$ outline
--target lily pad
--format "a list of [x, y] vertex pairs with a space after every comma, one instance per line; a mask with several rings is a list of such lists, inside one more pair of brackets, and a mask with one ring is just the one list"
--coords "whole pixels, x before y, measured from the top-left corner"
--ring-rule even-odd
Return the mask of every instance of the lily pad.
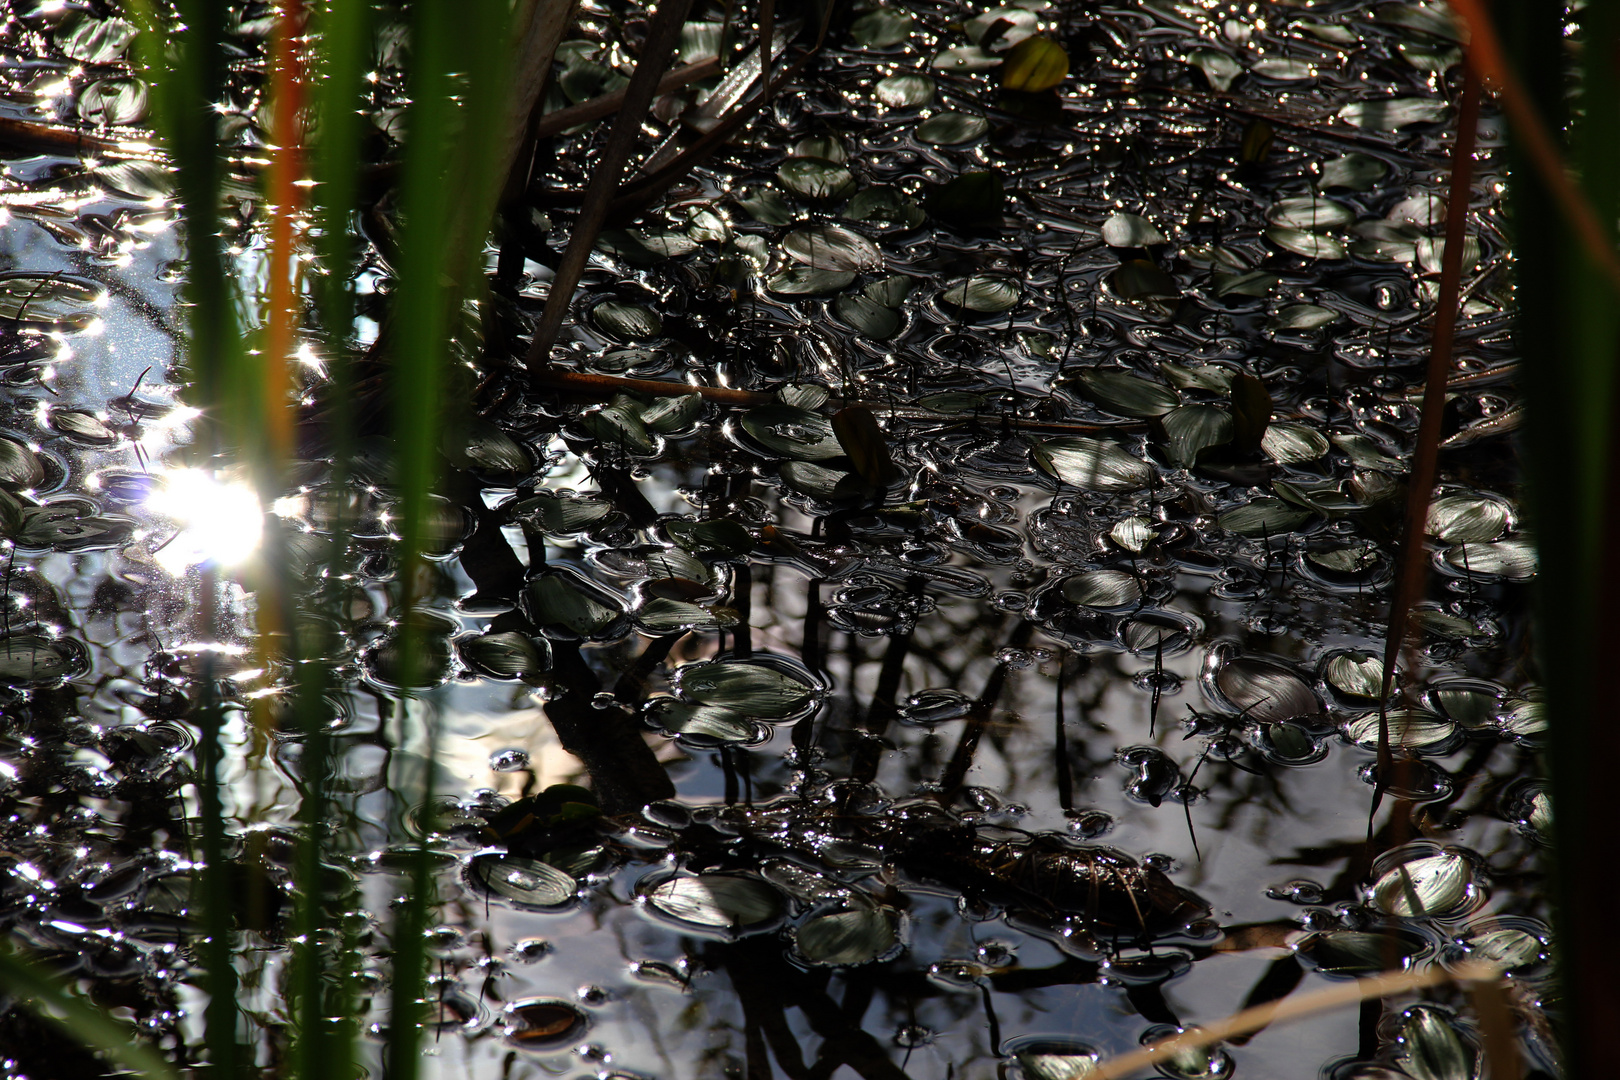
[[1143, 419], [1163, 416], [1179, 406], [1180, 399], [1175, 390], [1122, 369], [1081, 369], [1075, 377], [1086, 396], [1108, 411], [1118, 415]]
[[789, 267], [769, 277], [766, 284], [770, 291], [785, 295], [819, 296], [837, 293], [851, 285], [857, 276], [851, 271], [823, 270], [801, 265]]
[[571, 569], [552, 567], [530, 583], [524, 594], [526, 612], [531, 622], [549, 637], [599, 639], [617, 637], [624, 614], [623, 605], [618, 599]]
[[76, 13], [60, 24], [55, 35], [56, 44], [68, 58], [90, 64], [111, 64], [122, 57], [139, 32], [134, 24], [118, 18], [100, 18], [84, 13]]
[[856, 44], [868, 48], [888, 48], [902, 43], [910, 36], [914, 20], [909, 13], [888, 8], [880, 8], [860, 17], [850, 25], [849, 36]]
[[784, 239], [784, 248], [793, 258], [818, 270], [856, 272], [880, 269], [883, 264], [883, 257], [877, 246], [865, 237], [851, 230], [835, 225], [818, 225], [794, 230]]
[[891, 956], [899, 947], [900, 913], [889, 907], [869, 903], [856, 905], [850, 909], [814, 916], [792, 932], [795, 953], [807, 964], [822, 967], [848, 967], [862, 965]]
[[1266, 217], [1271, 224], [1287, 228], [1309, 230], [1319, 230], [1347, 225], [1355, 220], [1355, 214], [1349, 207], [1329, 199], [1313, 196], [1286, 198], [1267, 209]]
[[1526, 539], [1511, 539], [1490, 543], [1463, 543], [1448, 549], [1444, 555], [1445, 562], [1460, 571], [1518, 581], [1529, 580], [1537, 575], [1538, 561], [1535, 546]]
[[1234, 425], [1231, 415], [1227, 410], [1211, 405], [1189, 405], [1175, 408], [1158, 419], [1166, 437], [1166, 448], [1175, 463], [1190, 468], [1196, 465], [1201, 454], [1210, 449], [1229, 444], [1234, 436]]
[[1080, 437], [1060, 437], [1046, 440], [1032, 440], [1031, 449], [1035, 463], [1044, 471], [1060, 481], [1085, 490], [1111, 492], [1128, 492], [1146, 487], [1152, 482], [1154, 473], [1152, 466], [1111, 442]]
[[0, 686], [46, 686], [83, 675], [89, 671], [90, 663], [87, 648], [75, 639], [52, 637], [44, 633], [28, 631], [0, 636]]
[[662, 334], [662, 321], [657, 313], [644, 306], [609, 300], [596, 305], [591, 312], [592, 321], [601, 329], [620, 338], [635, 340], [654, 338]]
[[1313, 516], [1311, 512], [1297, 508], [1274, 498], [1262, 496], [1245, 505], [1222, 513], [1217, 520], [1220, 527], [1228, 531], [1251, 537], [1286, 535], [1303, 525]]
[[1284, 250], [1312, 259], [1343, 259], [1346, 254], [1345, 246], [1337, 239], [1297, 228], [1274, 226], [1265, 231], [1266, 238]]
[[913, 228], [923, 223], [928, 216], [914, 198], [897, 188], [884, 185], [876, 185], [861, 190], [855, 194], [841, 212], [841, 216], [849, 220], [884, 224], [904, 228]]
[[878, 101], [892, 108], [914, 107], [927, 104], [932, 101], [935, 93], [935, 84], [931, 77], [915, 74], [899, 74], [882, 79], [875, 86], [874, 93]]
[[1299, 424], [1281, 423], [1268, 426], [1261, 439], [1261, 448], [1276, 461], [1285, 464], [1299, 464], [1319, 459], [1330, 451], [1331, 446], [1327, 438], [1312, 428]]
[[1144, 218], [1134, 214], [1116, 213], [1105, 220], [1101, 229], [1103, 240], [1111, 246], [1121, 248], [1142, 248], [1167, 242], [1159, 230]]
[[458, 641], [457, 646], [464, 661], [471, 667], [489, 677], [507, 679], [534, 679], [551, 668], [551, 655], [549, 642], [542, 638], [536, 639], [513, 630], [480, 635]]
[[1400, 1052], [1395, 1061], [1414, 1080], [1476, 1080], [1476, 1053], [1463, 1041], [1446, 1012], [1434, 1006], [1417, 1005], [1406, 1011], [1400, 1027]]
[[1386, 914], [1402, 917], [1453, 917], [1473, 907], [1478, 894], [1472, 863], [1463, 855], [1447, 850], [1437, 854], [1411, 859], [1385, 873], [1373, 887], [1371, 898], [1373, 906]]
[[1429, 535], [1449, 543], [1481, 543], [1496, 540], [1511, 528], [1512, 518], [1509, 507], [1502, 500], [1481, 494], [1467, 493], [1443, 496], [1430, 502], [1427, 518], [1427, 531]]
[[1323, 676], [1326, 682], [1341, 693], [1349, 697], [1372, 700], [1376, 701], [1382, 694], [1383, 663], [1380, 658], [1371, 653], [1344, 651], [1332, 655], [1323, 666]]
[[878, 340], [886, 340], [898, 333], [904, 323], [901, 315], [891, 307], [875, 302], [865, 296], [841, 295], [833, 301], [833, 311], [839, 320], [868, 337]]
[[1323, 164], [1318, 183], [1323, 190], [1338, 188], [1360, 192], [1371, 190], [1389, 173], [1389, 165], [1381, 159], [1367, 154], [1352, 152], [1328, 161]]
[[146, 117], [148, 109], [148, 88], [142, 80], [130, 78], [97, 80], [80, 92], [76, 105], [78, 116], [88, 124], [99, 126], [119, 126], [139, 123]]
[[676, 671], [672, 681], [674, 688], [683, 698], [697, 703], [721, 707], [761, 720], [780, 721], [801, 713], [815, 701], [814, 687], [773, 665], [747, 661], [708, 661], [685, 665]]
[[755, 877], [729, 874], [703, 874], [670, 878], [655, 885], [644, 894], [649, 907], [672, 920], [696, 930], [719, 931], [740, 934], [765, 928], [779, 920], [786, 912], [785, 898], [778, 890]]
[[844, 166], [826, 158], [789, 158], [778, 168], [777, 177], [780, 183], [792, 193], [808, 200], [830, 202], [844, 199], [854, 193], [856, 186], [853, 174]]
[[539, 911], [556, 911], [573, 904], [579, 884], [572, 876], [538, 859], [508, 854], [475, 855], [468, 867], [467, 878], [478, 891], [503, 898], [520, 910]]
[[916, 129], [916, 136], [920, 141], [934, 145], [947, 146], [958, 145], [972, 141], [984, 135], [989, 129], [989, 122], [982, 117], [953, 112], [941, 112], [922, 122]]
[[1009, 279], [984, 275], [978, 275], [956, 282], [945, 289], [940, 295], [943, 301], [952, 306], [976, 312], [988, 314], [1000, 313], [1011, 308], [1018, 302], [1022, 290], [1016, 282]]
[[[1459, 732], [1458, 725], [1454, 722], [1421, 710], [1397, 710], [1388, 713], [1386, 717], [1392, 746], [1420, 753], [1443, 753], [1454, 745]], [[1375, 749], [1379, 742], [1379, 718], [1375, 712], [1352, 721], [1346, 728], [1346, 735], [1351, 741], [1364, 748]]]
[[1353, 126], [1370, 130], [1391, 131], [1417, 123], [1437, 123], [1445, 119], [1448, 108], [1442, 100], [1427, 98], [1388, 98], [1354, 102], [1341, 108], [1337, 114], [1340, 119]]
[[1295, 304], [1286, 306], [1277, 311], [1270, 322], [1270, 328], [1274, 330], [1313, 330], [1337, 321], [1340, 317], [1339, 313], [1329, 308], [1313, 304]]
[[1202, 71], [1213, 89], [1224, 92], [1229, 89], [1233, 81], [1243, 73], [1243, 69], [1234, 57], [1217, 50], [1204, 48], [1192, 51], [1187, 58], [1187, 62]]
[[106, 292], [92, 283], [58, 274], [16, 273], [0, 278], [0, 320], [73, 332], [89, 329], [97, 320], [96, 310], [105, 302]]
[[1140, 583], [1136, 576], [1124, 571], [1109, 569], [1101, 569], [1074, 575], [1064, 580], [1060, 590], [1065, 599], [1080, 606], [1107, 609], [1127, 607], [1137, 604], [1143, 595]]
[[753, 409], [743, 415], [739, 423], [749, 437], [772, 454], [803, 461], [817, 461], [843, 456], [844, 452], [835, 435], [830, 421], [819, 414], [790, 406], [768, 405]]

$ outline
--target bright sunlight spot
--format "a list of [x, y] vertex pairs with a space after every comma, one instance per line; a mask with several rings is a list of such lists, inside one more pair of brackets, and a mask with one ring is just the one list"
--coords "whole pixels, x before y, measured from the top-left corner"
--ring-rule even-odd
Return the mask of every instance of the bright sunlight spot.
[[170, 574], [178, 575], [190, 566], [205, 562], [227, 567], [240, 564], [258, 548], [265, 516], [256, 493], [246, 484], [222, 481], [200, 470], [179, 469], [166, 472], [161, 483], [145, 501], [148, 509], [173, 521], [179, 531], [153, 554], [155, 559]]

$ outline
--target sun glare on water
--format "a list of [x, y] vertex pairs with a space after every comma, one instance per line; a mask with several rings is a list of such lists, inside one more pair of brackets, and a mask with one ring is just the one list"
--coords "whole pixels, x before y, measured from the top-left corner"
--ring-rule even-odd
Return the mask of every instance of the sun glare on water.
[[259, 548], [265, 514], [256, 493], [248, 484], [224, 481], [199, 469], [177, 469], [168, 471], [145, 502], [148, 510], [172, 521], [179, 531], [153, 554], [156, 562], [171, 574], [180, 575], [190, 566], [206, 563], [228, 568], [241, 564]]

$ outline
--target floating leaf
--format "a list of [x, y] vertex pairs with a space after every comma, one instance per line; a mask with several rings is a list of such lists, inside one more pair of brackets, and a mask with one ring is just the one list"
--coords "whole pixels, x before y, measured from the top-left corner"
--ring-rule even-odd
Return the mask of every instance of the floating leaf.
[[989, 129], [989, 122], [982, 117], [953, 112], [940, 112], [919, 124], [915, 134], [920, 141], [934, 145], [948, 146], [957, 145], [972, 141], [984, 135]]
[[1278, 536], [1290, 533], [1304, 524], [1313, 516], [1310, 512], [1297, 509], [1275, 499], [1262, 496], [1241, 507], [1222, 513], [1217, 520], [1220, 527], [1228, 531], [1251, 537]]
[[42, 506], [25, 508], [21, 511], [20, 522], [10, 537], [19, 547], [26, 549], [50, 549], [63, 552], [73, 552], [108, 549], [122, 544], [136, 528], [137, 522], [127, 517], [98, 514], [94, 505], [82, 499], [62, 498]]
[[1110, 529], [1109, 538], [1122, 549], [1135, 553], [1141, 553], [1157, 538], [1158, 530], [1151, 523], [1150, 519], [1139, 516], [1133, 516], [1120, 520]]
[[799, 157], [820, 158], [839, 164], [845, 164], [848, 160], [848, 154], [843, 144], [837, 139], [829, 136], [813, 136], [799, 141], [794, 147], [791, 156]]
[[1060, 592], [1070, 602], [1081, 606], [1107, 609], [1131, 606], [1137, 603], [1143, 595], [1140, 583], [1136, 576], [1124, 571], [1109, 569], [1103, 569], [1077, 574], [1064, 580]]
[[467, 877], [477, 890], [506, 899], [519, 910], [540, 911], [554, 911], [569, 905], [574, 901], [579, 883], [568, 874], [540, 860], [523, 856], [490, 854], [475, 856], [468, 866]]
[[1474, 1080], [1477, 1074], [1474, 1051], [1465, 1044], [1448, 1017], [1442, 1010], [1432, 1006], [1418, 1005], [1407, 1010], [1400, 1028], [1400, 1052], [1396, 1059], [1400, 1067], [1414, 1080]]
[[[1414, 253], [1417, 261], [1424, 270], [1433, 273], [1441, 273], [1446, 241], [1442, 238], [1421, 237], [1414, 242]], [[1468, 236], [1464, 238], [1462, 246], [1461, 265], [1462, 270], [1471, 269], [1479, 263], [1482, 253], [1480, 242], [1477, 237]]]
[[740, 425], [749, 436], [773, 455], [805, 461], [814, 461], [843, 456], [845, 451], [839, 443], [829, 420], [819, 414], [790, 406], [768, 405], [750, 410], [741, 417]]
[[1340, 119], [1356, 127], [1372, 130], [1391, 131], [1416, 123], [1437, 123], [1445, 119], [1447, 109], [1444, 101], [1427, 98], [1390, 98], [1355, 102], [1344, 106], [1337, 114]]
[[[51, 429], [77, 442], [94, 446], [104, 446], [116, 443], [119, 437], [118, 433], [93, 414], [82, 410], [60, 409], [50, 411], [48, 422]], [[0, 468], [0, 485], [6, 485], [4, 470]]]
[[[1547, 943], [1538, 935], [1515, 927], [1498, 927], [1484, 930], [1467, 938], [1468, 958], [1477, 962], [1497, 965], [1509, 973], [1539, 966], [1548, 959]], [[1487, 925], [1494, 925], [1496, 920], [1492, 919]]]
[[1339, 188], [1361, 192], [1371, 190], [1389, 171], [1388, 163], [1379, 158], [1356, 151], [1328, 161], [1323, 164], [1319, 180], [1320, 187], [1324, 190]]
[[1354, 212], [1348, 207], [1332, 200], [1316, 196], [1304, 196], [1284, 199], [1274, 204], [1267, 210], [1266, 217], [1271, 224], [1291, 229], [1318, 230], [1347, 225], [1355, 220]]
[[511, 1044], [532, 1049], [545, 1049], [564, 1046], [578, 1039], [587, 1029], [590, 1020], [583, 1012], [567, 1001], [546, 999], [526, 999], [513, 1002], [506, 1007], [504, 1015], [503, 1035]]
[[542, 490], [529, 497], [506, 504], [507, 513], [511, 520], [527, 519], [549, 536], [566, 536], [581, 533], [607, 518], [615, 511], [609, 502], [584, 496], [561, 496]]
[[39, 456], [31, 449], [16, 439], [0, 437], [0, 487], [14, 491], [32, 489], [44, 479], [45, 471]]
[[927, 216], [920, 205], [909, 195], [897, 188], [884, 185], [876, 185], [857, 192], [849, 201], [841, 213], [842, 217], [854, 221], [882, 223], [904, 228], [913, 228], [923, 223]]
[[900, 915], [895, 909], [874, 904], [862, 904], [849, 909], [815, 916], [793, 931], [792, 936], [795, 951], [799, 958], [812, 966], [841, 967], [858, 966], [881, 959], [895, 952], [900, 943], [899, 936]]
[[1318, 718], [1325, 712], [1324, 706], [1308, 682], [1291, 669], [1263, 659], [1239, 656], [1227, 660], [1219, 666], [1213, 678], [1214, 687], [1231, 707], [1251, 720], [1270, 723]]
[[1075, 377], [1086, 396], [1108, 411], [1119, 415], [1138, 418], [1150, 418], [1164, 416], [1179, 405], [1179, 397], [1173, 389], [1129, 372], [1118, 369], [1086, 369], [1078, 372]]
[[880, 8], [856, 19], [850, 26], [849, 37], [857, 44], [867, 48], [888, 48], [903, 43], [910, 35], [914, 19], [909, 13], [888, 8]]
[[843, 165], [821, 158], [790, 158], [779, 167], [776, 177], [789, 191], [802, 198], [817, 201], [834, 201], [843, 199], [854, 193], [856, 186], [853, 175]]
[[665, 597], [654, 597], [641, 604], [634, 612], [636, 623], [643, 632], [653, 636], [660, 636], [680, 632], [711, 632], [730, 629], [739, 622], [739, 614], [735, 609], [711, 605], [703, 605]]
[[982, 313], [991, 314], [1006, 311], [1017, 303], [1021, 294], [1021, 288], [1016, 282], [1006, 278], [978, 275], [957, 282], [948, 287], [940, 294], [943, 301], [955, 307]]
[[148, 106], [148, 88], [142, 80], [132, 79], [100, 79], [80, 91], [76, 106], [79, 117], [87, 123], [99, 126], [115, 126], [139, 123], [146, 117]]
[[1200, 389], [1225, 394], [1230, 392], [1234, 372], [1228, 368], [1207, 364], [1195, 367], [1183, 365], [1170, 361], [1162, 361], [1159, 366], [1160, 372], [1175, 386], [1181, 389]]
[[790, 461], [781, 466], [779, 473], [790, 490], [823, 503], [833, 504], [863, 501], [879, 493], [853, 472], [829, 468], [807, 461]]
[[610, 594], [572, 570], [561, 568], [551, 568], [530, 583], [524, 594], [526, 613], [534, 624], [548, 636], [567, 638], [614, 638], [624, 612], [622, 605]]
[[781, 721], [801, 712], [814, 701], [814, 687], [771, 664], [740, 661], [707, 661], [685, 665], [678, 670], [671, 683], [682, 697], [695, 703], [723, 708], [750, 718], [768, 721]]
[[1404, 917], [1430, 916], [1444, 918], [1456, 916], [1473, 905], [1476, 893], [1472, 864], [1464, 856], [1451, 852], [1442, 853], [1405, 862], [1383, 875], [1374, 886], [1371, 898], [1374, 907], [1386, 914]]
[[551, 666], [550, 644], [544, 639], [535, 639], [514, 630], [480, 635], [458, 641], [457, 647], [464, 661], [471, 667], [488, 677], [508, 679], [533, 679], [549, 670]]
[[1368, 571], [1381, 565], [1383, 561], [1382, 555], [1371, 542], [1362, 542], [1357, 544], [1308, 552], [1306, 558], [1311, 565], [1335, 574], [1352, 576], [1364, 574]]
[[1319, 459], [1328, 453], [1331, 448], [1329, 441], [1317, 431], [1304, 425], [1289, 423], [1268, 425], [1261, 439], [1261, 449], [1275, 460], [1284, 464], [1299, 464]]
[[1165, 433], [1167, 450], [1175, 463], [1190, 468], [1197, 464], [1198, 458], [1204, 451], [1231, 443], [1234, 432], [1233, 418], [1226, 410], [1212, 405], [1187, 405], [1172, 410], [1159, 418], [1159, 423]]
[[1188, 55], [1187, 62], [1202, 71], [1213, 89], [1223, 92], [1228, 90], [1235, 79], [1243, 73], [1243, 69], [1236, 59], [1228, 54], [1212, 49], [1195, 49]]
[[784, 239], [784, 248], [793, 258], [818, 270], [859, 272], [880, 269], [883, 264], [883, 257], [877, 246], [865, 237], [848, 229], [834, 225], [819, 225], [794, 230]]
[[[1422, 710], [1396, 710], [1388, 713], [1386, 717], [1392, 746], [1417, 752], [1442, 753], [1454, 745], [1459, 732], [1458, 724]], [[1351, 722], [1346, 729], [1346, 735], [1354, 743], [1367, 749], [1376, 749], [1379, 743], [1379, 719], [1375, 712]]]
[[910, 74], [901, 74], [885, 78], [878, 82], [873, 91], [879, 102], [892, 108], [913, 107], [927, 104], [932, 101], [935, 93], [934, 79], [924, 75]]
[[1144, 218], [1133, 214], [1115, 213], [1105, 220], [1101, 229], [1103, 240], [1111, 246], [1121, 248], [1142, 248], [1167, 242], [1161, 232]]
[[890, 308], [899, 308], [910, 293], [913, 283], [911, 278], [901, 275], [894, 275], [870, 283], [861, 291], [864, 297], [874, 302]]
[[95, 312], [105, 301], [105, 291], [91, 283], [57, 274], [18, 273], [0, 278], [0, 320], [74, 332], [90, 328], [98, 321]]
[[1128, 492], [1146, 487], [1153, 481], [1153, 469], [1148, 463], [1127, 453], [1115, 443], [1081, 437], [1062, 437], [1046, 440], [1031, 440], [1032, 456], [1041, 469], [1060, 481], [1085, 490], [1111, 492]]
[[20, 632], [0, 636], [0, 685], [15, 686], [45, 686], [87, 674], [90, 667], [88, 651], [82, 644], [72, 638], [54, 638], [40, 632]]
[[697, 746], [734, 745], [756, 745], [768, 737], [769, 729], [763, 724], [727, 708], [686, 703], [670, 698], [655, 698], [647, 705], [647, 718], [657, 728], [667, 734]]
[[1265, 231], [1266, 238], [1284, 250], [1312, 259], [1343, 259], [1347, 253], [1344, 245], [1336, 239], [1300, 229], [1272, 226]]
[[1315, 66], [1304, 60], [1286, 57], [1268, 57], [1255, 62], [1250, 70], [1255, 74], [1277, 81], [1300, 81], [1312, 79], [1317, 76], [1317, 70]]
[[701, 417], [703, 409], [703, 400], [701, 395], [694, 393], [655, 398], [652, 404], [641, 410], [641, 420], [646, 430], [663, 434], [671, 434], [688, 428]]
[[946, 50], [937, 55], [932, 62], [932, 66], [941, 70], [969, 73], [987, 71], [998, 67], [1002, 62], [1002, 57], [977, 46], [958, 46]]
[[1213, 275], [1213, 291], [1217, 297], [1224, 297], [1228, 295], [1241, 295], [1257, 297], [1265, 297], [1280, 280], [1279, 276], [1267, 271], [1256, 270], [1235, 274], [1227, 274], [1217, 273]]
[[1312, 330], [1331, 323], [1339, 319], [1339, 313], [1329, 308], [1312, 304], [1294, 304], [1282, 308], [1273, 316], [1270, 326], [1271, 330]]
[[1528, 580], [1536, 576], [1538, 565], [1536, 549], [1528, 540], [1514, 539], [1488, 543], [1463, 543], [1449, 549], [1444, 554], [1445, 561], [1458, 570], [1518, 581]]
[[594, 438], [607, 445], [616, 447], [627, 453], [646, 456], [656, 453], [659, 445], [647, 431], [641, 419], [641, 403], [619, 394], [608, 405], [583, 413], [579, 422]]
[[1096, 1069], [1099, 1059], [1097, 1053], [1085, 1047], [1036, 1044], [1017, 1050], [1014, 1055], [1022, 1080], [1086, 1080]]
[[635, 229], [628, 232], [646, 250], [661, 258], [677, 258], [698, 249], [698, 242], [685, 233], [660, 230]]
[[1428, 946], [1425, 940], [1413, 934], [1402, 932], [1383, 933], [1347, 930], [1338, 930], [1311, 935], [1299, 942], [1295, 950], [1314, 962], [1318, 970], [1326, 974], [1350, 976], [1369, 975], [1403, 967], [1405, 961], [1424, 952]]
[[903, 320], [899, 313], [889, 307], [862, 296], [840, 295], [834, 301], [832, 310], [839, 320], [868, 337], [878, 340], [886, 340], [897, 334], [903, 325]]
[[786, 225], [795, 220], [795, 214], [791, 206], [779, 193], [769, 188], [760, 188], [736, 199], [737, 204], [755, 220], [763, 224], [775, 226]]
[[1375, 700], [1382, 696], [1383, 665], [1381, 659], [1370, 653], [1347, 651], [1332, 655], [1324, 666], [1324, 679], [1338, 691], [1350, 697]]
[[1032, 35], [1021, 40], [1007, 52], [1001, 71], [1001, 84], [1008, 90], [1036, 93], [1057, 87], [1066, 79], [1071, 64], [1068, 55], [1061, 45], [1049, 38]]
[[1414, 31], [1420, 34], [1442, 40], [1457, 42], [1462, 40], [1456, 20], [1444, 4], [1402, 3], [1380, 5], [1374, 16], [1377, 22]]
[[88, 64], [109, 64], [121, 59], [138, 32], [136, 25], [118, 18], [100, 18], [80, 13], [71, 16], [60, 24], [55, 35], [56, 44], [67, 57]]
[[716, 519], [698, 522], [681, 519], [667, 519], [662, 525], [672, 541], [693, 554], [733, 558], [747, 554], [754, 548], [754, 539], [744, 526], [732, 519]]
[[768, 278], [766, 284], [770, 291], [786, 295], [821, 296], [839, 292], [848, 287], [855, 279], [855, 273], [843, 271], [820, 270], [806, 266], [791, 266]]
[[786, 911], [784, 897], [775, 888], [754, 877], [728, 874], [704, 874], [667, 879], [646, 892], [647, 903], [654, 910], [682, 924], [704, 930], [719, 930], [741, 933], [762, 928], [779, 920]]
[[1511, 528], [1512, 518], [1508, 507], [1502, 500], [1481, 494], [1470, 493], [1443, 496], [1430, 503], [1427, 518], [1427, 533], [1449, 543], [1480, 543], [1496, 540]]
[[662, 321], [657, 313], [644, 306], [609, 300], [598, 304], [591, 311], [591, 319], [598, 327], [615, 336], [634, 340], [654, 338], [662, 334]]

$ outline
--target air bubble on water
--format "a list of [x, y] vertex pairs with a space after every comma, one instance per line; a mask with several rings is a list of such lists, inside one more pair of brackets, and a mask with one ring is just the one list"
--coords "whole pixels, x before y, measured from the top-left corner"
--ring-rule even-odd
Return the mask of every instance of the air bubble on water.
[[491, 754], [489, 761], [491, 770], [497, 772], [511, 772], [520, 771], [528, 768], [530, 764], [530, 755], [524, 750], [512, 748], [497, 751]]
[[604, 691], [593, 695], [590, 703], [593, 708], [599, 710], [607, 710], [613, 708], [617, 705], [617, 700], [614, 694], [610, 692]]
[[996, 654], [996, 659], [999, 663], [1015, 670], [1019, 670], [1029, 667], [1033, 661], [1028, 651], [1010, 647], [999, 650]]
[[905, 1024], [897, 1028], [893, 1037], [895, 1044], [904, 1049], [911, 1050], [928, 1044], [934, 1039], [934, 1032], [924, 1026], [916, 1024]]

